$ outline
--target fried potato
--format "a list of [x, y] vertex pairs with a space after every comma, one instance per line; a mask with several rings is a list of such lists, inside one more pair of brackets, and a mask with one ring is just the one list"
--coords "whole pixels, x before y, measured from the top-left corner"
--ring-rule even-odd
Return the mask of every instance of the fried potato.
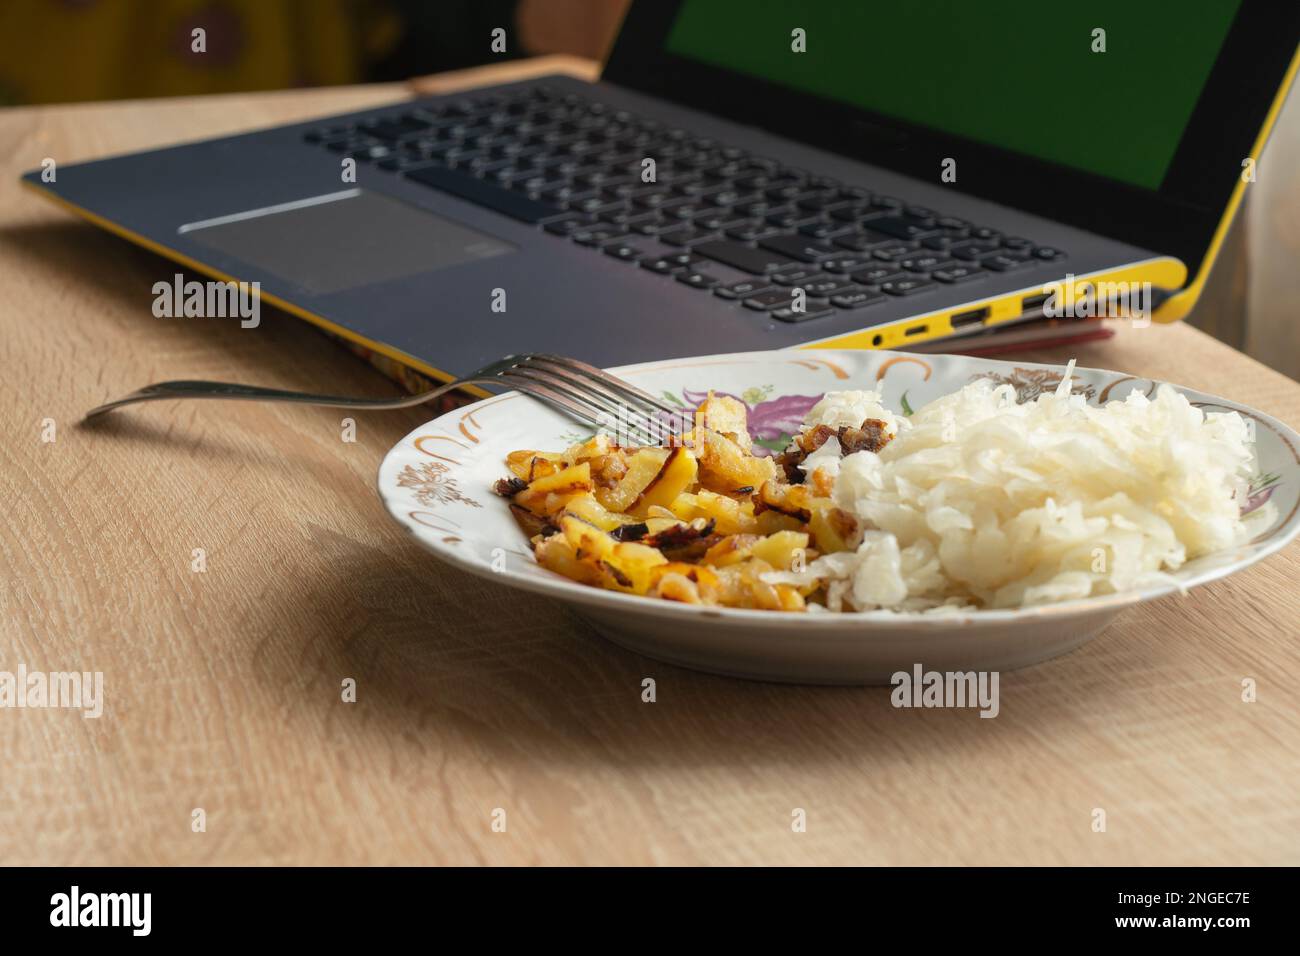
[[539, 565], [585, 585], [696, 605], [801, 611], [817, 585], [768, 584], [763, 577], [775, 571], [798, 571], [819, 554], [852, 549], [862, 535], [853, 518], [835, 508], [822, 483], [792, 484], [773, 458], [755, 455], [743, 402], [711, 393], [694, 414], [693, 427], [664, 447], [621, 447], [602, 433], [560, 452], [522, 450], [509, 453], [505, 463], [512, 477], [497, 481], [495, 491], [510, 500], [511, 511], [530, 540]]
[[747, 425], [747, 408], [742, 402], [727, 396], [716, 396], [710, 391], [708, 398], [697, 409], [694, 416], [694, 422], [697, 432], [711, 430], [727, 438], [748, 453], [752, 453], [752, 440]]
[[632, 514], [644, 517], [652, 507], [666, 507], [697, 480], [698, 467], [694, 456], [683, 447], [672, 448], [656, 474], [626, 509]]
[[707, 489], [725, 494], [743, 494], [759, 487], [776, 476], [776, 467], [773, 459], [755, 457], [727, 436], [706, 428], [696, 428], [693, 433], [691, 446], [699, 458], [699, 476], [701, 484]]
[[591, 492], [593, 488], [589, 463], [583, 463], [572, 467], [555, 471], [532, 481], [514, 497], [515, 503], [539, 515], [548, 516], [556, 514], [573, 497]]

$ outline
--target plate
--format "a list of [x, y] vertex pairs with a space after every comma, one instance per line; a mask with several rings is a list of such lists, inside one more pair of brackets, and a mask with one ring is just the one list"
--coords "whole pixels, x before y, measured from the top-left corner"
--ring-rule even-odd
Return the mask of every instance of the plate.
[[[847, 684], [888, 683], [892, 675], [918, 665], [940, 671], [1009, 670], [1063, 654], [1092, 638], [1126, 607], [1229, 575], [1283, 547], [1300, 532], [1300, 435], [1269, 416], [1221, 398], [1176, 386], [1191, 402], [1209, 412], [1236, 411], [1253, 423], [1261, 473], [1243, 510], [1252, 513], [1270, 501], [1277, 517], [1247, 544], [1189, 562], [1172, 575], [1177, 584], [1016, 610], [984, 610], [940, 616], [886, 612], [815, 614], [690, 606], [582, 586], [536, 565], [524, 535], [491, 485], [508, 474], [504, 455], [518, 449], [559, 450], [592, 434], [592, 430], [526, 396], [508, 392], [447, 413], [412, 431], [388, 452], [378, 472], [378, 491], [392, 516], [439, 559], [507, 586], [542, 594], [571, 605], [608, 638], [636, 652], [678, 665], [739, 677], [791, 682]], [[731, 354], [647, 363], [610, 370], [687, 411], [713, 390], [744, 401], [755, 442], [774, 450], [784, 446], [812, 405], [828, 390], [879, 388], [888, 408], [905, 414], [982, 376], [1014, 386], [1022, 402], [1057, 387], [1065, 367], [942, 355], [921, 355], [875, 350], [797, 350]], [[1076, 368], [1071, 388], [1094, 404], [1122, 398], [1134, 390], [1153, 395], [1158, 382], [1112, 371]]]

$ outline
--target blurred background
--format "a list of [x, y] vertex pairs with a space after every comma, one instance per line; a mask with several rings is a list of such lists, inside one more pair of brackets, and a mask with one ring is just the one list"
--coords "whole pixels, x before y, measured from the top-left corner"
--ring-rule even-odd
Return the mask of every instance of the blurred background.
[[[525, 56], [563, 53], [598, 61], [607, 53], [629, 0], [0, 0], [0, 107], [120, 99], [194, 95], [401, 80]], [[1300, 268], [1300, 95], [1292, 94], [1257, 169], [1257, 183], [1251, 187], [1201, 301], [1188, 322], [1294, 378], [1300, 378]], [[508, 38], [505, 54], [490, 50], [491, 31], [504, 27]], [[190, 47], [193, 29], [205, 30], [206, 52], [199, 56]]]
[[[203, 94], [396, 80], [524, 56], [562, 52], [599, 60], [616, 32], [628, 0], [0, 0], [0, 106]], [[491, 30], [500, 27], [507, 31], [507, 53], [490, 51]], [[191, 47], [194, 28], [206, 31], [206, 53], [197, 55]]]

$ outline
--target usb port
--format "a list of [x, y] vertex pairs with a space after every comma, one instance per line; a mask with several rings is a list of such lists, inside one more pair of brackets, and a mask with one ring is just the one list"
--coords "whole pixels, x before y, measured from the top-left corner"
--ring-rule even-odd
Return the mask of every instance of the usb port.
[[928, 330], [928, 325], [920, 325], [909, 328], [904, 332], [905, 336], [908, 337], [924, 333]]
[[1051, 296], [1051, 293], [1042, 293], [1031, 296], [1027, 296], [1022, 299], [1022, 312], [1026, 312], [1035, 311], [1041, 308], [1048, 300]]
[[950, 320], [952, 328], [955, 329], [981, 323], [988, 318], [990, 311], [989, 307], [982, 307], [977, 309], [952, 315]]

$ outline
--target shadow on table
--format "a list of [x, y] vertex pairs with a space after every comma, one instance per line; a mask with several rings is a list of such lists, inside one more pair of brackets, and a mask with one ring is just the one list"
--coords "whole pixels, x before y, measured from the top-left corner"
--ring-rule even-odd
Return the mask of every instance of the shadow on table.
[[[982, 720], [975, 709], [898, 710], [891, 705], [889, 687], [827, 687], [780, 685], [713, 676], [644, 658], [604, 640], [585, 621], [560, 604], [501, 586], [442, 564], [408, 540], [393, 548], [371, 547], [331, 533], [317, 533], [314, 543], [340, 585], [287, 592], [278, 617], [329, 619], [332, 625], [301, 652], [335, 689], [323, 691], [337, 701], [339, 677], [357, 680], [357, 711], [338, 706], [328, 718], [332, 735], [354, 741], [381, 734], [386, 749], [403, 740], [417, 763], [456, 744], [515, 768], [536, 763], [539, 772], [635, 763], [706, 767], [729, 763], [813, 766], [869, 754], [871, 766], [914, 760], [921, 747], [929, 760], [956, 751], [997, 753], [1012, 734], [1050, 734], [1053, 721], [1070, 719], [1069, 710], [1052, 703], [1052, 694], [1034, 693], [1030, 708], [1007, 704], [1019, 681], [1050, 678], [1068, 659], [1002, 677], [1003, 716]], [[282, 688], [303, 680], [300, 674], [265, 673]], [[642, 701], [644, 678], [656, 680], [656, 702]], [[1097, 687], [1088, 707], [1106, 708], [1107, 687]], [[291, 648], [276, 660], [298, 658]]]
[[[257, 328], [242, 329], [237, 319], [178, 318], [163, 319], [153, 316], [153, 284], [181, 273], [187, 280], [207, 278], [81, 221], [43, 222], [0, 228], [0, 252], [28, 265], [29, 282], [76, 285], [76, 294], [65, 297], [75, 315], [31, 316], [30, 321], [48, 324], [52, 334], [67, 334], [74, 323], [78, 343], [94, 353], [99, 343], [111, 339], [118, 350], [123, 338], [139, 341], [139, 353], [150, 368], [164, 368], [154, 379], [216, 378], [293, 389], [320, 391], [326, 382], [330, 390], [367, 395], [398, 394], [400, 388], [303, 321], [267, 303], [261, 310]], [[59, 411], [70, 416], [147, 384], [128, 370], [87, 368], [85, 388], [66, 398], [73, 407]], [[412, 409], [376, 415], [376, 436], [391, 445], [429, 416], [422, 409]], [[111, 430], [116, 439], [154, 441], [166, 433], [129, 417]], [[322, 410], [322, 414], [336, 416], [336, 410]]]

